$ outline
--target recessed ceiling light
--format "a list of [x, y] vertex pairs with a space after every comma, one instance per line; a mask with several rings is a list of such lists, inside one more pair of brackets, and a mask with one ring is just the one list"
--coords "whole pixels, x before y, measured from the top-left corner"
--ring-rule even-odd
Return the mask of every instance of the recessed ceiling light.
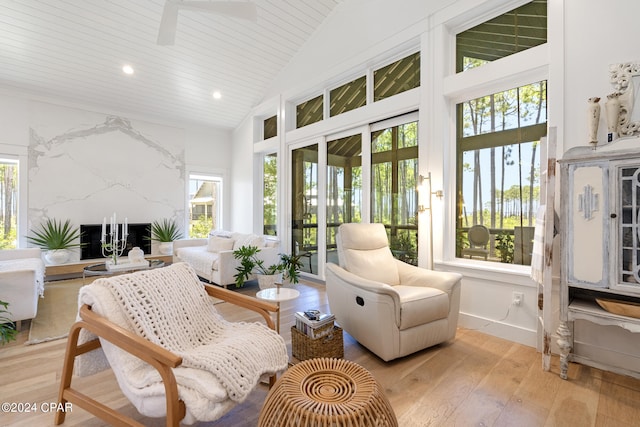
[[214, 99], [220, 99], [222, 95], [221, 94], [219, 91], [214, 91], [212, 95]]
[[125, 74], [130, 75], [134, 74], [134, 70], [132, 66], [127, 64], [122, 67], [122, 70]]

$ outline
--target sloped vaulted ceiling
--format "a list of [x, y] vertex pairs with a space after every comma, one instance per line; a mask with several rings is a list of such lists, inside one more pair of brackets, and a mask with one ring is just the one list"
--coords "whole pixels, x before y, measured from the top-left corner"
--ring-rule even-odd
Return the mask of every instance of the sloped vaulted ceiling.
[[[105, 107], [116, 111], [140, 113], [180, 121], [189, 121], [222, 128], [234, 128], [262, 100], [266, 89], [316, 29], [337, 6], [340, 0], [253, 0], [257, 7], [257, 23], [226, 16], [186, 10], [180, 10], [174, 46], [159, 46], [156, 41], [165, 0], [5, 0], [0, 3], [0, 88], [41, 95]], [[130, 77], [122, 72], [123, 64], [130, 64], [136, 72]], [[214, 101], [212, 92], [221, 91], [222, 98]]]

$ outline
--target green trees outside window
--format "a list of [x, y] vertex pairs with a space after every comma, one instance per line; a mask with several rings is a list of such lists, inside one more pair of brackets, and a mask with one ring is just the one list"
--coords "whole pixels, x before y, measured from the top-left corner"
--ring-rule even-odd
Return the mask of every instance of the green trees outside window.
[[[512, 262], [518, 264], [530, 265], [535, 214], [539, 204], [540, 138], [546, 135], [546, 82], [542, 81], [467, 101], [458, 105], [457, 172], [457, 235], [464, 237], [457, 239], [457, 256], [461, 256], [461, 250], [466, 244], [465, 232], [473, 225], [480, 224], [489, 228], [492, 236], [490, 261]], [[512, 239], [513, 245], [506, 245]], [[514, 252], [507, 254], [508, 249]]]

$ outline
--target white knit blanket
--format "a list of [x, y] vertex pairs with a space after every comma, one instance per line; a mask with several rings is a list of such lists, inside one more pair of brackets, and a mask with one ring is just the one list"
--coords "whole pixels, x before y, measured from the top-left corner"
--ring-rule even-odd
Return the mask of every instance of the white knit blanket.
[[[180, 368], [174, 369], [181, 399], [185, 401], [188, 415], [183, 422], [210, 421], [218, 418], [233, 406], [233, 402], [242, 402], [253, 389], [263, 374], [272, 374], [286, 369], [288, 362], [286, 346], [282, 337], [261, 323], [227, 322], [217, 313], [212, 300], [207, 294], [192, 268], [187, 263], [178, 263], [168, 267], [97, 280], [80, 291], [79, 304], [91, 304], [94, 311], [145, 338], [181, 356], [184, 360]], [[150, 416], [163, 416], [155, 406], [165, 406], [158, 396], [163, 394], [160, 377], [153, 368], [103, 341], [104, 351], [124, 392], [141, 413]], [[89, 340], [90, 334], [82, 333], [81, 341]]]

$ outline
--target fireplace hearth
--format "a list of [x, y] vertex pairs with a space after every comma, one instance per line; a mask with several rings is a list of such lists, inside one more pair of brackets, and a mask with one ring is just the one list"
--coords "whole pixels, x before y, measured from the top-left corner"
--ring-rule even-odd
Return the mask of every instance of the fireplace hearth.
[[[80, 226], [82, 247], [81, 248], [81, 260], [105, 258], [102, 254], [100, 241], [102, 232], [102, 224], [85, 224]], [[144, 254], [151, 254], [151, 235], [150, 233], [151, 223], [129, 223], [128, 228], [129, 234], [127, 240], [127, 245], [122, 256], [128, 255], [129, 250], [135, 247], [138, 247], [143, 250]], [[119, 227], [123, 226], [119, 223]]]

